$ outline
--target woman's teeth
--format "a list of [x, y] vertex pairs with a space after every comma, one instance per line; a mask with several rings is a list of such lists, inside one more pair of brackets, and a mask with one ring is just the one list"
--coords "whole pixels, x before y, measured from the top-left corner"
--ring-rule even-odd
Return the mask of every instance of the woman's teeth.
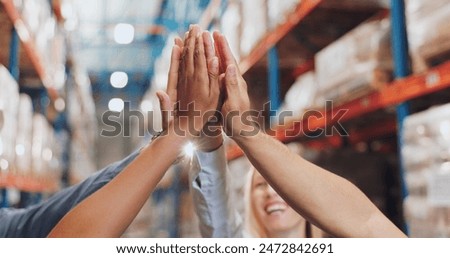
[[278, 204], [267, 205], [265, 209], [266, 213], [270, 214], [274, 212], [280, 211], [284, 211], [286, 206], [284, 204], [280, 204], [276, 203]]

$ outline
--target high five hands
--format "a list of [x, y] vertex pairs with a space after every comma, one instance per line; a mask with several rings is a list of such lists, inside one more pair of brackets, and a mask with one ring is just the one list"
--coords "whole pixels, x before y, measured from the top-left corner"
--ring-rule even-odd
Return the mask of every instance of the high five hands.
[[209, 150], [216, 148], [221, 145], [220, 124], [224, 129], [225, 133], [231, 137], [239, 137], [243, 131], [254, 129], [251, 125], [242, 122], [241, 114], [250, 109], [250, 103], [247, 91], [247, 85], [240, 72], [238, 66], [225, 37], [216, 31], [213, 35], [214, 43], [209, 32], [202, 32], [198, 25], [193, 25], [185, 35], [184, 40], [176, 37], [171, 58], [171, 65], [169, 70], [167, 92], [161, 91], [157, 92], [163, 114], [163, 123], [166, 130], [172, 122], [176, 131], [189, 137], [203, 136], [198, 138], [203, 139], [200, 147]]

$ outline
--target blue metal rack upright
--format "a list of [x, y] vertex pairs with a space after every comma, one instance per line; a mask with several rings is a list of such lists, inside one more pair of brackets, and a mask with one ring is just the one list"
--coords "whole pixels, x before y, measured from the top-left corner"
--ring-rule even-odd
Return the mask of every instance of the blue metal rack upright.
[[[391, 19], [392, 41], [392, 47], [394, 62], [394, 70], [396, 79], [405, 78], [411, 74], [411, 67], [409, 57], [407, 33], [406, 29], [405, 6], [404, 0], [391, 0]], [[405, 181], [403, 161], [401, 153], [401, 149], [403, 144], [403, 123], [405, 119], [409, 114], [409, 107], [408, 102], [404, 102], [396, 106], [398, 129], [398, 144], [400, 163], [400, 169], [402, 184], [402, 194], [404, 199], [408, 193]], [[407, 225], [405, 225], [405, 232], [409, 231]]]
[[270, 116], [274, 115], [275, 111], [279, 109], [280, 103], [280, 86], [279, 79], [280, 81], [279, 74], [279, 61], [278, 52], [276, 46], [274, 46], [268, 50], [268, 87], [270, 106]]

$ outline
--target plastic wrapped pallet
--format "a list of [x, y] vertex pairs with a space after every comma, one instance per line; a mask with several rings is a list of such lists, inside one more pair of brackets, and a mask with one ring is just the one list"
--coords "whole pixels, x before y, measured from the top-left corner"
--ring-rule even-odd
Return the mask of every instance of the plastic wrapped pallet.
[[241, 15], [242, 22], [241, 45], [241, 56], [243, 57], [247, 56], [264, 36], [268, 29], [268, 25], [267, 4], [266, 0], [245, 0], [241, 2], [241, 6], [242, 10]]
[[70, 184], [74, 184], [78, 183], [91, 175], [96, 171], [95, 161], [92, 156], [89, 147], [84, 140], [80, 140], [83, 134], [78, 134], [77, 138], [72, 138], [71, 144], [70, 155], [70, 163], [69, 168], [70, 180], [69, 178]]
[[95, 110], [95, 106], [91, 90], [91, 84], [87, 72], [77, 66], [72, 67], [73, 75], [69, 83], [72, 83], [72, 87], [68, 87], [66, 102], [68, 118], [71, 128], [71, 142], [69, 154], [70, 156], [69, 172], [71, 185], [78, 182], [93, 174], [96, 170], [95, 154], [97, 135], [97, 120]]
[[34, 114], [33, 119], [32, 150], [32, 173], [33, 177], [40, 178], [45, 178], [47, 171], [47, 156], [50, 154], [46, 150], [47, 145], [49, 140], [49, 125], [47, 119], [41, 114]]
[[290, 88], [286, 94], [285, 99], [283, 103], [278, 112], [278, 116], [283, 113], [289, 114], [285, 112], [292, 112], [290, 116], [278, 117], [281, 118], [285, 121], [276, 121], [279, 123], [289, 124], [291, 121], [295, 120], [299, 121], [306, 110], [307, 109], [312, 107], [314, 103], [317, 87], [316, 77], [315, 72], [309, 72], [298, 77], [294, 84]]
[[16, 157], [15, 164], [18, 174], [25, 176], [31, 174], [31, 151], [32, 135], [33, 129], [31, 121], [33, 120], [33, 110], [31, 98], [25, 94], [20, 94], [19, 105], [19, 109], [17, 121], [18, 121], [17, 133], [15, 145]]
[[405, 218], [408, 224], [409, 234], [412, 237], [428, 238], [443, 237], [450, 237], [450, 207], [433, 207], [428, 201], [426, 197], [414, 195], [409, 195], [404, 202], [404, 212]]
[[65, 71], [64, 67], [65, 59], [65, 44], [64, 37], [58, 26], [55, 18], [52, 12], [51, 6], [49, 0], [15, 0], [14, 3], [22, 17], [25, 25], [30, 33], [29, 35], [35, 44], [36, 50], [40, 55], [42, 63], [49, 72], [48, 74], [52, 76], [53, 86], [58, 89], [62, 87], [64, 83], [64, 79]]
[[239, 62], [240, 58], [240, 36], [241, 26], [240, 28], [241, 21], [240, 10], [240, 6], [238, 1], [234, 0], [235, 1], [228, 1], [228, 5], [221, 18], [221, 31], [226, 37], [229, 43], [232, 52], [238, 62]]
[[315, 58], [316, 70], [319, 91], [318, 95], [326, 100], [347, 101], [358, 97], [381, 87], [391, 79], [392, 63], [390, 41], [390, 24], [389, 20], [381, 20], [364, 23], [348, 33], [318, 53]]
[[439, 107], [435, 107], [430, 109], [410, 116], [405, 120], [403, 137], [404, 143], [402, 147], [402, 155], [406, 172], [405, 179], [409, 193], [409, 197], [404, 203], [406, 218], [411, 230], [411, 236], [416, 237], [450, 237], [450, 222], [449, 218], [450, 210], [450, 103]]
[[267, 0], [268, 10], [269, 23], [268, 26], [271, 30], [275, 28], [279, 25], [284, 23], [287, 22], [287, 18], [289, 14], [293, 12], [299, 4], [300, 4], [301, 0], [285, 0], [281, 1], [277, 0]]
[[15, 141], [17, 130], [17, 117], [19, 98], [19, 91], [17, 83], [6, 68], [0, 64], [0, 110], [2, 110], [2, 128], [0, 132], [0, 173], [14, 172], [15, 168], [14, 164], [15, 158]]
[[434, 62], [444, 57], [450, 58], [450, 2], [447, 0], [436, 0], [432, 1], [422, 0], [407, 0], [406, 14], [407, 18], [408, 38], [413, 61], [413, 67], [415, 72], [420, 72], [426, 70]]
[[33, 36], [38, 35], [40, 26], [42, 27], [46, 20], [52, 16], [51, 11], [51, 7], [49, 1], [45, 0], [21, 0], [17, 1], [14, 1], [16, 6], [19, 10], [20, 13], [24, 20], [25, 24], [33, 35]]

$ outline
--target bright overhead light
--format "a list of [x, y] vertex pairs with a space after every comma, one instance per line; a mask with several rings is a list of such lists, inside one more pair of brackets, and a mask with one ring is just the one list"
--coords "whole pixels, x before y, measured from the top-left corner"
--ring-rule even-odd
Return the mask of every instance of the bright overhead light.
[[1, 159], [0, 162], [0, 169], [3, 170], [7, 170], [9, 166], [9, 164], [7, 160], [3, 159]]
[[118, 98], [113, 98], [109, 101], [108, 106], [109, 110], [117, 112], [121, 112], [124, 108], [124, 101], [122, 99]]
[[16, 153], [18, 156], [22, 156], [25, 152], [25, 146], [22, 144], [17, 144], [15, 148]]
[[120, 23], [116, 25], [114, 31], [114, 39], [116, 43], [121, 44], [129, 44], [133, 41], [134, 37], [135, 30], [133, 26], [130, 24], [122, 23]]
[[54, 104], [55, 109], [59, 112], [62, 112], [65, 108], [65, 103], [64, 99], [60, 98], [56, 99], [56, 100]]
[[123, 88], [127, 85], [128, 81], [128, 76], [125, 72], [121, 72], [118, 71], [114, 72], [113, 72], [110, 77], [110, 81], [111, 85], [115, 88]]

